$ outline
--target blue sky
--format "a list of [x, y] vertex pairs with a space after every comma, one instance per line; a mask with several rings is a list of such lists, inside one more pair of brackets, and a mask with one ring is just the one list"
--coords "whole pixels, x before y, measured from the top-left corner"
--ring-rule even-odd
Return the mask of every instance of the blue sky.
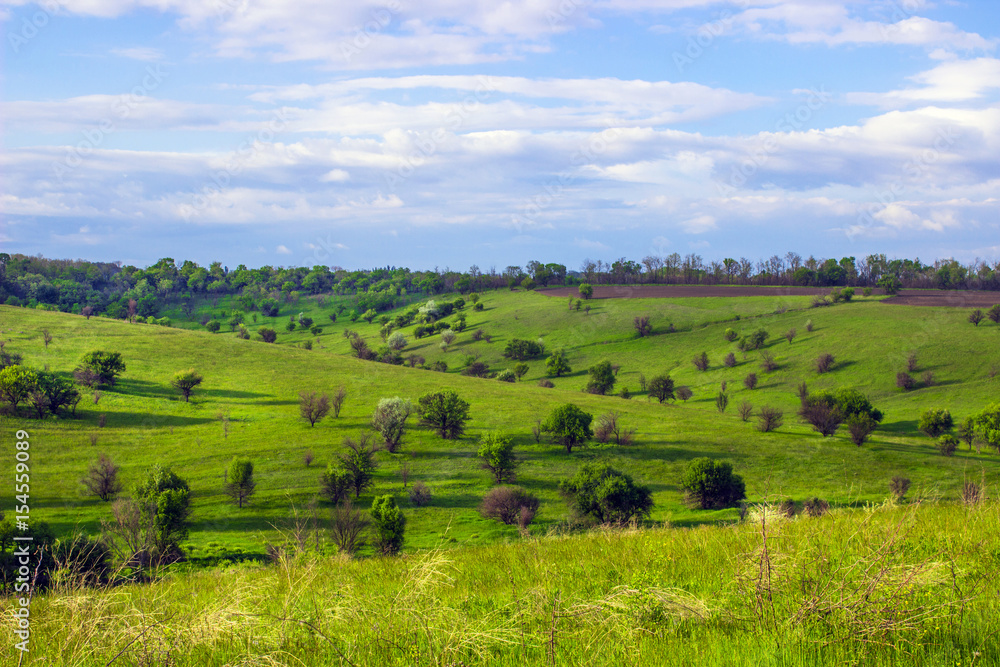
[[779, 255], [862, 256], [875, 252], [911, 257], [1000, 260], [1000, 7], [993, 1], [899, 0], [852, 2], [757, 0], [450, 0], [353, 2], [252, 0], [0, 0], [4, 41], [0, 71], [0, 245], [2, 251], [148, 264], [163, 256], [235, 264], [444, 267], [462, 269], [555, 260], [576, 269], [583, 260], [695, 252], [708, 259]]

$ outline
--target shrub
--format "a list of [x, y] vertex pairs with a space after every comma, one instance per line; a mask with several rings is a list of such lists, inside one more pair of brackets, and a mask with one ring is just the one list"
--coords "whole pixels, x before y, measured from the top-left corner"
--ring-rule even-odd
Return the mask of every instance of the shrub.
[[767, 351], [762, 351], [760, 355], [762, 370], [766, 372], [772, 372], [778, 369], [778, 365], [773, 355]]
[[303, 456], [303, 462], [306, 467], [310, 467], [314, 459], [314, 455], [311, 450], [307, 450]]
[[354, 508], [349, 498], [345, 498], [343, 502], [333, 509], [331, 516], [331, 524], [330, 528], [331, 538], [341, 554], [354, 555], [363, 544], [362, 536], [364, 531], [370, 524], [369, 520], [358, 510]]
[[737, 332], [731, 328], [727, 328], [724, 333], [724, 338], [729, 342], [734, 342], [739, 337]]
[[132, 489], [132, 496], [139, 509], [139, 515], [152, 530], [149, 558], [154, 561], [165, 560], [173, 560], [181, 554], [179, 543], [187, 538], [188, 532], [187, 520], [190, 515], [190, 491], [187, 482], [168, 468], [162, 468], [157, 465], [150, 469], [143, 480]]
[[604, 395], [612, 391], [616, 380], [610, 361], [602, 361], [589, 368], [590, 379], [586, 386], [586, 391], [593, 394]]
[[578, 293], [582, 298], [586, 300], [591, 298], [593, 294], [593, 288], [591, 284], [585, 283], [581, 283], [578, 287]]
[[34, 371], [19, 365], [11, 365], [0, 370], [0, 398], [12, 406], [16, 410], [18, 404], [32, 396], [38, 387], [38, 374]]
[[757, 350], [764, 346], [769, 335], [765, 329], [759, 329], [751, 334], [742, 338], [739, 345], [741, 350]]
[[922, 382], [925, 387], [930, 387], [934, 386], [935, 382], [934, 375], [932, 371], [925, 371], [921, 377]]
[[505, 369], [498, 372], [496, 376], [497, 380], [502, 382], [515, 383], [517, 379], [517, 376], [513, 370]]
[[346, 389], [342, 384], [335, 393], [331, 403], [335, 418], [339, 418], [339, 414], [343, 406], [343, 404], [346, 398]]
[[649, 316], [636, 316], [634, 319], [633, 326], [640, 338], [650, 335], [652, 332], [652, 327]]
[[448, 366], [445, 361], [437, 361], [432, 364], [431, 369], [438, 372], [447, 372]]
[[639, 385], [642, 392], [646, 392], [648, 387], [647, 379], [645, 375], [640, 372], [638, 378]]
[[706, 371], [709, 366], [709, 359], [707, 353], [703, 351], [700, 355], [695, 356], [692, 361], [695, 367], [700, 371]]
[[481, 468], [491, 471], [495, 484], [513, 483], [516, 478], [516, 469], [519, 464], [515, 454], [513, 440], [508, 436], [494, 432], [488, 432], [482, 436], [477, 454], [482, 460]]
[[185, 400], [185, 402], [189, 402], [190, 395], [193, 393], [194, 388], [202, 383], [203, 377], [193, 369], [187, 369], [176, 373], [170, 383], [173, 387], [181, 393]]
[[737, 364], [737, 360], [734, 354], [731, 352], [726, 355], [723, 361], [724, 366], [728, 368], [735, 367]]
[[845, 418], [843, 414], [832, 397], [827, 394], [818, 394], [809, 397], [802, 403], [799, 412], [800, 417], [809, 424], [824, 437], [828, 437], [834, 435]]
[[546, 362], [546, 373], [551, 377], [557, 377], [573, 372], [563, 350], [557, 350], [550, 355]]
[[959, 442], [957, 438], [950, 434], [945, 434], [940, 437], [937, 442], [937, 449], [945, 456], [950, 457], [957, 450]]
[[514, 365], [513, 372], [517, 379], [519, 380], [528, 372], [529, 368], [528, 364], [522, 362]]
[[35, 389], [31, 393], [32, 401], [38, 411], [39, 418], [43, 418], [46, 410], [56, 416], [61, 408], [71, 407], [74, 415], [77, 405], [81, 399], [81, 395], [79, 391], [70, 380], [47, 371], [41, 371], [36, 373], [37, 380]]
[[313, 341], [309, 340], [308, 340], [301, 342], [301, 347], [304, 349], [308, 350], [312, 350], [313, 348]]
[[810, 318], [805, 324], [805, 328], [807, 332], [812, 332], [814, 328], [814, 326]]
[[539, 506], [538, 498], [530, 494], [524, 488], [512, 486], [499, 486], [492, 489], [485, 494], [479, 508], [480, 514], [485, 518], [493, 519], [508, 525], [522, 525], [525, 529], [533, 518]]
[[915, 383], [912, 377], [907, 373], [902, 371], [897, 373], [896, 378], [896, 386], [906, 391], [913, 389]]
[[860, 446], [864, 444], [878, 425], [877, 421], [868, 415], [863, 414], [848, 416], [845, 421], [849, 430], [851, 440], [855, 445]]
[[407, 344], [407, 341], [404, 335], [400, 332], [396, 331], [389, 336], [387, 340], [387, 344], [390, 350], [399, 351], [405, 348]]
[[473, 307], [473, 311], [479, 312], [484, 310], [484, 306], [483, 302], [476, 302]]
[[801, 404], [805, 404], [805, 403], [809, 396], [809, 392], [807, 384], [805, 380], [797, 385], [796, 390], [797, 397], [799, 398]]
[[371, 417], [371, 427], [382, 436], [387, 451], [393, 454], [397, 451], [404, 433], [405, 423], [412, 411], [411, 401], [398, 397], [380, 399]]
[[439, 392], [429, 393], [420, 397], [417, 410], [421, 418], [421, 422], [434, 428], [440, 437], [447, 439], [454, 439], [460, 437], [464, 431], [465, 423], [468, 419], [469, 403], [459, 398], [456, 392], [449, 390]]
[[592, 462], [582, 466], [572, 479], [560, 483], [560, 490], [568, 499], [575, 514], [584, 517], [589, 517], [602, 524], [624, 524], [635, 518], [647, 518], [653, 506], [651, 491], [648, 487], [635, 484], [630, 475], [611, 468], [608, 464]]
[[108, 501], [121, 491], [122, 486], [118, 478], [119, 469], [106, 454], [101, 454], [96, 462], [92, 463], [87, 473], [81, 480], [87, 492], [103, 501]]
[[987, 317], [993, 322], [1000, 325], [1000, 304], [996, 304], [989, 309], [987, 313]]
[[739, 416], [742, 422], [747, 422], [752, 415], [753, 411], [753, 407], [751, 403], [745, 400], [737, 406]]
[[352, 488], [353, 482], [350, 472], [343, 466], [343, 462], [339, 459], [329, 464], [326, 470], [320, 477], [320, 489], [319, 494], [335, 505], [349, 499], [349, 493]]
[[548, 433], [552, 433], [554, 439], [565, 447], [567, 453], [572, 453], [573, 447], [584, 444], [593, 434], [590, 425], [594, 417], [572, 404], [565, 404], [554, 409], [542, 425], [542, 430]]
[[873, 407], [868, 398], [858, 390], [846, 388], [843, 388], [836, 391], [831, 397], [846, 419], [852, 416], [868, 416], [879, 424], [883, 419], [883, 413], [879, 410]]
[[489, 373], [489, 366], [487, 363], [480, 361], [474, 361], [462, 370], [461, 374], [465, 376], [482, 378], [487, 376]]
[[205, 326], [208, 331], [212, 333], [217, 333], [221, 328], [221, 322], [213, 319], [206, 322]]
[[373, 535], [373, 545], [379, 554], [388, 556], [397, 555], [401, 550], [404, 540], [405, 518], [391, 495], [384, 495], [374, 499], [370, 512]]
[[825, 352], [816, 359], [815, 364], [816, 372], [820, 374], [826, 373], [830, 371], [834, 365], [835, 359], [833, 355]]
[[113, 385], [116, 383], [118, 376], [125, 372], [126, 367], [120, 353], [97, 350], [85, 354], [78, 370], [89, 371], [94, 379], [93, 386]]
[[970, 313], [968, 317], [968, 321], [978, 327], [979, 323], [984, 319], [984, 315], [982, 309], [975, 309]]
[[758, 377], [756, 373], [751, 372], [743, 379], [743, 383], [746, 388], [752, 390], [756, 388], [758, 384]]
[[723, 413], [727, 410], [729, 397], [724, 391], [720, 391], [717, 395], [716, 400], [716, 405], [718, 412]]
[[675, 400], [675, 395], [674, 380], [667, 374], [663, 374], [653, 377], [649, 382], [648, 389], [649, 387], [648, 397], [657, 399], [660, 404], [667, 400]]
[[411, 504], [415, 507], [422, 507], [427, 505], [430, 503], [432, 496], [430, 488], [423, 481], [417, 481], [411, 488], [409, 492], [409, 499]]
[[632, 444], [637, 429], [624, 427], [621, 422], [621, 416], [617, 411], [612, 411], [599, 416], [597, 422], [594, 428], [594, 437], [598, 442], [606, 443], [613, 439], [615, 443], [620, 446], [627, 446]]
[[421, 325], [417, 325], [414, 329], [413, 334], [416, 339], [419, 339], [428, 334], [427, 327]]
[[225, 489], [227, 494], [241, 509], [244, 504], [249, 502], [249, 498], [255, 493], [256, 485], [253, 475], [253, 464], [248, 458], [234, 457], [227, 471]]
[[785, 333], [785, 337], [790, 345], [798, 333], [795, 328], [791, 328]]
[[628, 387], [623, 385], [619, 391], [618, 395], [622, 398], [626, 400], [630, 399], [632, 395]]
[[908, 478], [898, 475], [892, 477], [889, 484], [889, 489], [893, 496], [897, 502], [902, 501], [911, 485], [911, 482]]
[[355, 333], [349, 337], [349, 343], [353, 352], [358, 359], [365, 360], [370, 360], [374, 358], [375, 354], [369, 347], [366, 341], [359, 335]]
[[782, 426], [783, 422], [783, 412], [775, 408], [765, 406], [760, 408], [758, 415], [758, 420], [757, 429], [762, 432], [771, 432]]
[[916, 352], [908, 354], [907, 363], [907, 371], [912, 373], [918, 371], [918, 360]]
[[829, 511], [829, 503], [825, 500], [814, 497], [805, 501], [803, 507], [805, 513], [811, 517], [820, 517]]
[[732, 464], [724, 461], [718, 461], [705, 457], [701, 457], [691, 460], [680, 482], [680, 487], [685, 493], [685, 501], [692, 506], [702, 509], [718, 509], [734, 507], [746, 497], [745, 484], [742, 477], [733, 473]]
[[325, 394], [317, 394], [317, 392], [300, 392], [300, 414], [305, 419], [313, 426], [328, 414], [331, 406], [329, 397]]
[[277, 336], [275, 330], [268, 327], [260, 327], [257, 332], [263, 342], [268, 343], [275, 343]]
[[966, 443], [971, 452], [972, 444], [976, 436], [976, 421], [974, 416], [968, 416], [958, 424], [957, 431], [957, 436], [959, 440]]
[[693, 395], [693, 391], [689, 387], [685, 385], [677, 388], [675, 393], [677, 398], [685, 402], [690, 399]]
[[341, 467], [349, 474], [350, 484], [355, 492], [355, 497], [359, 497], [362, 492], [374, 484], [374, 475], [378, 465], [375, 459], [377, 450], [370, 432], [363, 432], [357, 440], [347, 437], [343, 440], [346, 450], [340, 457]]
[[538, 387], [549, 388], [554, 388], [555, 385], [549, 380], [544, 378], [538, 381]]
[[918, 429], [927, 435], [932, 438], [936, 438], [952, 428], [954, 424], [952, 417], [947, 409], [933, 408], [935, 409], [929, 409], [921, 413], [918, 423]]

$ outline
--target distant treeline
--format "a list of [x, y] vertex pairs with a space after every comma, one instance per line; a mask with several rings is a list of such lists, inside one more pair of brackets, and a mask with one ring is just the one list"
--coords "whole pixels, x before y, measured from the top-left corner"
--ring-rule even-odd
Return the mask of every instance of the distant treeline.
[[561, 264], [532, 261], [526, 265], [484, 270], [474, 265], [465, 272], [431, 270], [415, 271], [397, 266], [350, 271], [339, 267], [262, 267], [251, 270], [242, 264], [232, 270], [215, 261], [206, 268], [188, 260], [178, 266], [173, 258], [164, 258], [146, 269], [115, 263], [52, 259], [0, 252], [0, 303], [120, 318], [157, 316], [165, 307], [178, 305], [190, 315], [197, 301], [233, 295], [244, 310], [277, 311], [278, 302], [315, 294], [353, 295], [358, 311], [392, 309], [413, 294], [465, 293], [489, 289], [582, 284], [720, 284], [883, 287], [892, 292], [901, 287], [1000, 290], [1000, 262], [992, 266], [978, 261], [965, 266], [951, 259], [924, 264], [918, 259], [887, 259], [885, 255], [870, 255], [859, 261], [853, 257], [820, 260], [792, 253], [754, 262], [745, 258], [706, 262], [697, 254], [648, 255], [639, 262], [622, 258], [612, 262], [584, 260], [579, 271], [569, 271]]

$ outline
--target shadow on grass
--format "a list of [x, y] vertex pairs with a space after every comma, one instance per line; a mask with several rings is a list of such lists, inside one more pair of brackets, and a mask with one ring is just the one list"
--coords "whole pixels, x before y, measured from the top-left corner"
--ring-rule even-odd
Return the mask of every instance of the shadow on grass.
[[136, 412], [120, 412], [93, 410], [78, 414], [79, 421], [86, 422], [95, 422], [95, 428], [98, 419], [100, 415], [104, 415], [106, 420], [103, 429], [114, 428], [134, 428], [138, 426], [152, 428], [189, 426], [216, 422], [216, 418], [208, 417], [194, 417]]

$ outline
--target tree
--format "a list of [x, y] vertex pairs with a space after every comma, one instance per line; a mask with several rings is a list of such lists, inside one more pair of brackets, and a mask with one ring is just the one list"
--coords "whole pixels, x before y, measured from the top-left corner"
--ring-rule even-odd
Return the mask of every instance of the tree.
[[257, 332], [263, 342], [268, 343], [273, 343], [276, 341], [277, 335], [276, 331], [274, 329], [267, 327], [260, 327]]
[[123, 488], [118, 478], [119, 469], [106, 454], [102, 453], [96, 462], [92, 463], [87, 472], [81, 481], [90, 495], [94, 495], [103, 501], [109, 501]]
[[588, 369], [590, 376], [586, 389], [589, 393], [601, 395], [605, 395], [612, 391], [616, 380], [612, 366], [609, 361], [602, 361]]
[[932, 438], [936, 438], [952, 428], [954, 423], [952, 417], [947, 409], [933, 408], [925, 411], [921, 414], [918, 423], [918, 429], [927, 435]]
[[405, 518], [391, 495], [385, 495], [376, 498], [373, 502], [370, 513], [372, 521], [373, 537], [373, 545], [379, 554], [388, 556], [397, 555], [401, 550], [404, 540]]
[[249, 498], [254, 495], [256, 488], [256, 483], [254, 479], [254, 468], [252, 463], [248, 458], [234, 457], [231, 462], [227, 472], [225, 488], [227, 493], [241, 509], [245, 503], [249, 503]]
[[571, 453], [574, 446], [581, 445], [594, 435], [590, 425], [593, 419], [592, 415], [585, 412], [573, 404], [566, 404], [554, 409], [542, 425], [542, 431], [553, 434], [554, 439], [566, 448], [567, 453]]
[[826, 437], [834, 435], [844, 420], [844, 416], [832, 396], [825, 394], [815, 394], [806, 397], [802, 402], [799, 412], [800, 417], [811, 425], [815, 431]]
[[488, 432], [482, 436], [477, 454], [482, 460], [481, 468], [491, 471], [495, 484], [513, 483], [516, 478], [516, 469], [519, 463], [515, 454], [513, 440], [509, 436], [495, 432]]
[[975, 420], [977, 431], [985, 441], [995, 448], [1000, 452], [1000, 403], [992, 403], [984, 408], [981, 412], [976, 415]]
[[380, 399], [371, 418], [371, 427], [383, 437], [386, 450], [391, 453], [395, 453], [400, 444], [405, 427], [405, 423], [412, 411], [411, 401], [398, 397]]
[[696, 368], [700, 371], [706, 371], [709, 366], [709, 359], [707, 353], [703, 351], [700, 355], [695, 356], [692, 361]]
[[644, 518], [648, 516], [653, 506], [651, 490], [647, 487], [635, 484], [630, 476], [613, 468], [606, 463], [592, 462], [582, 466], [574, 477], [561, 483], [560, 490], [568, 498], [574, 512], [581, 516], [590, 517], [602, 524], [624, 524], [635, 518]]
[[849, 415], [845, 421], [849, 431], [852, 442], [859, 447], [865, 443], [872, 432], [876, 429], [878, 422], [867, 414]]
[[649, 381], [648, 387], [649, 389], [648, 396], [657, 399], [660, 404], [667, 400], [675, 400], [675, 391], [673, 378], [666, 374], [662, 374], [656, 376]]
[[317, 392], [300, 392], [300, 415], [307, 420], [313, 428], [318, 421], [319, 421], [327, 415], [330, 409], [330, 400], [327, 394], [317, 394]]
[[343, 467], [350, 475], [350, 479], [356, 498], [365, 490], [374, 484], [374, 473], [378, 466], [375, 456], [377, 450], [370, 432], [363, 432], [357, 440], [347, 437], [343, 440], [347, 450], [341, 457]]
[[393, 333], [388, 337], [387, 342], [388, 348], [396, 352], [403, 349], [407, 346], [407, 341], [403, 333], [398, 331]]
[[76, 404], [80, 401], [81, 395], [72, 382], [51, 372], [42, 371], [37, 373], [37, 383], [36, 388], [32, 393], [32, 398], [36, 403], [41, 402], [55, 416], [62, 407], [72, 406], [75, 415]]
[[369, 520], [364, 517], [362, 513], [354, 508], [348, 497], [343, 502], [332, 510], [330, 529], [332, 542], [337, 546], [340, 553], [354, 555], [363, 544], [362, 536], [364, 531], [370, 524]]
[[714, 460], [706, 457], [692, 459], [680, 483], [681, 489], [685, 491], [686, 501], [701, 509], [719, 509], [733, 507], [746, 497], [745, 484], [742, 477], [733, 473], [732, 463]]
[[890, 274], [885, 274], [877, 281], [876, 285], [884, 290], [885, 294], [890, 295], [894, 295], [898, 292], [902, 285], [901, 281], [897, 276]]
[[938, 440], [937, 447], [944, 456], [951, 457], [958, 447], [959, 441], [955, 436], [950, 434], [943, 434]]
[[193, 393], [194, 388], [202, 383], [203, 377], [193, 369], [187, 369], [176, 373], [171, 381], [171, 385], [183, 395], [185, 402], [189, 402], [190, 395]]
[[339, 505], [342, 501], [349, 500], [349, 493], [353, 487], [353, 480], [351, 474], [344, 466], [342, 460], [338, 460], [329, 464], [326, 470], [320, 477], [320, 494], [335, 505]]
[[79, 368], [93, 373], [96, 385], [101, 386], [115, 384], [119, 375], [126, 371], [126, 367], [120, 353], [97, 350], [86, 353]]
[[49, 345], [53, 340], [53, 337], [47, 329], [42, 329], [42, 337], [45, 348], [47, 349]]
[[517, 379], [519, 380], [528, 372], [529, 368], [528, 364], [522, 362], [514, 365], [513, 371]]
[[996, 324], [1000, 324], [1000, 304], [996, 304], [989, 309], [987, 313], [987, 317]]
[[760, 432], [771, 432], [782, 426], [783, 422], [783, 412], [779, 409], [767, 406], [762, 406], [758, 413], [758, 423], [756, 427]]
[[446, 439], [454, 439], [459, 437], [464, 433], [465, 423], [468, 419], [469, 403], [459, 398], [456, 392], [452, 390], [446, 390], [441, 392], [429, 393], [420, 397], [417, 410], [420, 415], [422, 423], [435, 428], [439, 436]]
[[[862, 393], [855, 389], [843, 388], [838, 390], [831, 395], [834, 402], [846, 419], [856, 416], [860, 417], [865, 416], [870, 418], [877, 424], [883, 420], [883, 413], [878, 409], [873, 407], [869, 399]], [[818, 395], [826, 395], [825, 391], [824, 393]]]
[[596, 427], [594, 427], [594, 438], [602, 443], [607, 443], [613, 438], [616, 444], [620, 446], [628, 446], [633, 443], [636, 429], [624, 426], [622, 422], [620, 413], [612, 411], [598, 416]]
[[187, 537], [188, 531], [187, 519], [190, 515], [190, 491], [187, 482], [170, 469], [155, 465], [147, 474], [144, 480], [134, 487], [132, 495], [139, 508], [140, 515], [151, 528], [153, 553], [149, 555], [154, 561], [171, 560], [182, 555], [178, 544]]
[[966, 443], [971, 452], [973, 442], [976, 436], [976, 419], [974, 415], [968, 416], [958, 424], [957, 431], [957, 435], [960, 440]]
[[556, 350], [548, 358], [546, 362], [546, 367], [547, 375], [551, 377], [559, 377], [563, 375], [571, 373], [572, 371], [565, 354], [564, 350]]
[[633, 322], [633, 326], [640, 338], [650, 335], [652, 332], [651, 318], [648, 316], [636, 316]]
[[539, 356], [543, 351], [541, 347], [537, 342], [519, 339], [512, 339], [507, 344], [504, 351], [503, 356], [513, 360], [522, 361]]
[[0, 370], [0, 398], [9, 403], [16, 410], [18, 404], [27, 399], [36, 389], [38, 385], [38, 376], [35, 371], [18, 365], [12, 365]]
[[94, 308], [88, 305], [83, 307], [81, 313], [88, 321], [92, 315], [93, 316], [94, 312]]
[[968, 321], [978, 327], [979, 323], [984, 319], [984, 315], [982, 309], [975, 309], [970, 313], [968, 317]]
[[578, 287], [578, 293], [583, 299], [588, 300], [592, 297], [593, 293], [593, 288], [591, 284], [585, 283], [581, 283]]
[[493, 519], [508, 525], [518, 525], [523, 529], [527, 527], [533, 519], [539, 506], [539, 499], [519, 486], [499, 486], [491, 489], [484, 497], [478, 510], [483, 517]]
[[217, 320], [212, 319], [206, 322], [205, 326], [208, 331], [212, 333], [217, 333], [221, 328], [221, 323]]

